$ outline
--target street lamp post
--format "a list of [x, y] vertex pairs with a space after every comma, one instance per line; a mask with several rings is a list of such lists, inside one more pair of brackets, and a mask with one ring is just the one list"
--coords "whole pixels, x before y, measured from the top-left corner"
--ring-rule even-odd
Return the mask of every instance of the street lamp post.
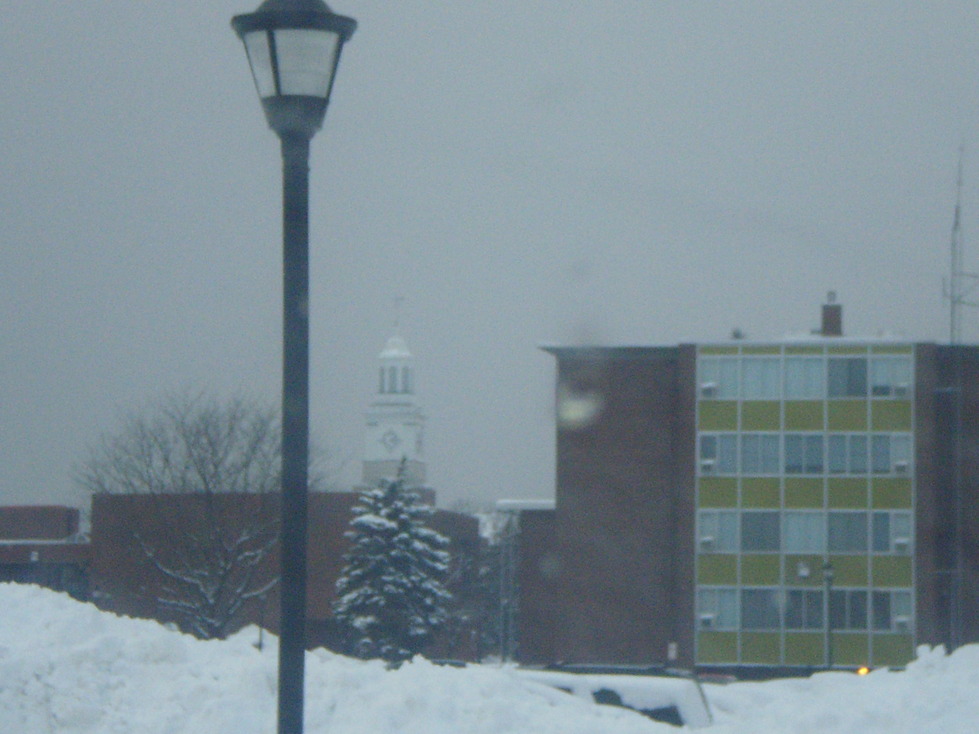
[[832, 591], [834, 576], [834, 569], [831, 561], [826, 561], [823, 566], [823, 575], [825, 599], [825, 652], [826, 668], [830, 670], [833, 666], [832, 625], [831, 616], [832, 609], [830, 600]]
[[306, 614], [306, 549], [308, 472], [309, 320], [308, 227], [309, 142], [323, 122], [342, 48], [356, 28], [356, 20], [332, 13], [322, 0], [265, 0], [253, 14], [234, 16], [231, 25], [244, 43], [255, 84], [269, 124], [280, 138], [283, 163], [283, 362], [281, 479], [281, 548], [278, 734], [301, 734], [303, 730], [303, 696]]

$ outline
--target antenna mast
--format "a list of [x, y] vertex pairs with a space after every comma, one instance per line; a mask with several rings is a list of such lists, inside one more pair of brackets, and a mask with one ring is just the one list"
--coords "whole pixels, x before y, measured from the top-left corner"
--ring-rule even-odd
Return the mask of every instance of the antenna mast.
[[961, 317], [960, 310], [962, 306], [979, 307], [979, 303], [967, 300], [979, 281], [979, 274], [964, 272], [963, 267], [962, 234], [961, 229], [961, 201], [962, 197], [964, 145], [960, 146], [957, 173], [957, 188], [950, 247], [950, 271], [949, 280], [943, 284], [943, 296], [949, 300], [950, 308], [949, 337], [951, 345], [958, 343], [961, 338]]

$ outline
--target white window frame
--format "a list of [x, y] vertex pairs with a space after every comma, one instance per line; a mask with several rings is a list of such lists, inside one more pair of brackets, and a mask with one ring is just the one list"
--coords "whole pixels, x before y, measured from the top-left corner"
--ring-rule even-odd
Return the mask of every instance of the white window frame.
[[726, 355], [722, 356], [698, 356], [698, 375], [699, 395], [700, 399], [737, 400], [739, 396], [740, 373], [739, 364], [739, 358], [735, 355]]
[[739, 600], [737, 588], [732, 587], [698, 587], [696, 600], [697, 628], [703, 630], [736, 630], [739, 625]]
[[908, 355], [890, 355], [884, 356], [876, 355], [871, 357], [868, 369], [868, 385], [871, 398], [909, 399], [913, 393], [913, 385], [912, 374], [913, 370], [912, 357]]
[[707, 509], [698, 511], [698, 551], [705, 554], [724, 553], [738, 553], [740, 545], [739, 540], [739, 519], [737, 510], [717, 509]]

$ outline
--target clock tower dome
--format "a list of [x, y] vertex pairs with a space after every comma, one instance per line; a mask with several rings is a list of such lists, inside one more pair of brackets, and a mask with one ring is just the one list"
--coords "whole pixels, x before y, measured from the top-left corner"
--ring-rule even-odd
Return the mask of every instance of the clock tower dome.
[[415, 398], [415, 380], [412, 356], [403, 338], [395, 334], [388, 340], [378, 359], [377, 392], [366, 413], [366, 437], [363, 467], [363, 484], [375, 487], [382, 479], [395, 477], [402, 459], [405, 463], [407, 484], [414, 486], [423, 486], [425, 482], [425, 468], [423, 434], [425, 419]]

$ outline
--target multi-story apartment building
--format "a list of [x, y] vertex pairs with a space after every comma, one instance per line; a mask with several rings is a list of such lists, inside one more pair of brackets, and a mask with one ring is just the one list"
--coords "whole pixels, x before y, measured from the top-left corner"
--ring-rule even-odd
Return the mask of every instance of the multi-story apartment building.
[[[768, 343], [743, 340], [665, 347], [547, 348], [558, 360], [556, 554], [560, 571], [552, 618], [559, 631], [547, 630], [556, 659], [573, 662], [685, 665], [703, 667], [795, 667], [900, 665], [910, 660], [917, 643], [957, 645], [979, 637], [979, 347], [843, 337], [841, 306], [831, 303], [823, 307], [822, 327], [817, 333]], [[525, 626], [521, 636], [532, 639], [538, 632]]]

